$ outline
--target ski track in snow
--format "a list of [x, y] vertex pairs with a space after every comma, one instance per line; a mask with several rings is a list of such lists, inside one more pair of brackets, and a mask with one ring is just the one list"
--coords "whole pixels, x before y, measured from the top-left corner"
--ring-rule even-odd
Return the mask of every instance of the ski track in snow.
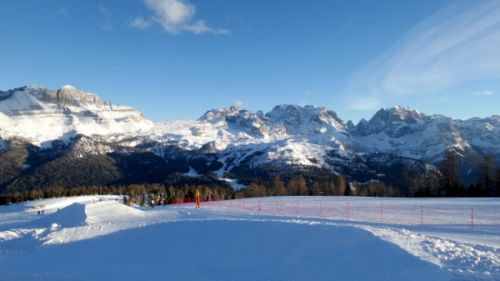
[[[225, 221], [229, 223], [262, 223], [271, 225], [282, 223], [307, 227], [355, 228], [370, 233], [382, 241], [390, 242], [420, 260], [433, 264], [449, 273], [449, 279], [434, 279], [461, 281], [479, 280], [483, 281], [500, 280], [500, 238], [498, 233], [472, 232], [464, 232], [449, 230], [433, 230], [391, 225], [375, 224], [369, 222], [336, 220], [315, 218], [297, 218], [288, 216], [277, 216], [222, 210], [205, 209], [197, 210], [190, 205], [184, 205], [149, 208], [130, 208], [118, 202], [119, 197], [107, 196], [82, 196], [29, 202], [10, 206], [0, 206], [0, 273], [4, 263], [16, 265], [15, 260], [28, 259], [33, 255], [42, 251], [65, 245], [76, 245], [85, 241], [97, 241], [132, 231], [146, 232], [153, 226], [165, 227], [172, 230], [180, 223], [192, 223], [187, 230], [197, 229], [198, 225], [212, 222], [219, 225]], [[0, 275], [0, 281], [7, 280], [90, 280], [82, 277], [67, 275], [62, 271], [55, 275], [49, 272], [34, 272], [26, 273], [9, 271]], [[498, 200], [473, 199], [460, 202], [485, 207], [500, 208]], [[361, 198], [359, 202], [373, 203], [379, 199]], [[45, 209], [45, 216], [36, 216], [36, 210]], [[435, 202], [459, 204], [450, 199]], [[166, 242], [181, 238], [165, 236]], [[275, 198], [263, 198], [259, 200], [278, 200]], [[348, 200], [339, 198], [331, 198], [327, 200]], [[351, 276], [352, 272], [348, 272], [346, 276]], [[311, 201], [318, 199], [311, 196]], [[270, 278], [265, 280], [282, 280]], [[306, 196], [300, 200], [308, 200]]]

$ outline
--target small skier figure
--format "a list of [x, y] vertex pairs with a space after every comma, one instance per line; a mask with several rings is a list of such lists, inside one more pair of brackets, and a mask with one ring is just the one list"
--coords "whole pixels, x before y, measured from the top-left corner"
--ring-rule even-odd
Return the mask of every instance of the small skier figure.
[[200, 204], [201, 199], [200, 198], [200, 193], [198, 189], [197, 189], [195, 193], [195, 203], [196, 201], [195, 206], [196, 208], [200, 208], [201, 207]]

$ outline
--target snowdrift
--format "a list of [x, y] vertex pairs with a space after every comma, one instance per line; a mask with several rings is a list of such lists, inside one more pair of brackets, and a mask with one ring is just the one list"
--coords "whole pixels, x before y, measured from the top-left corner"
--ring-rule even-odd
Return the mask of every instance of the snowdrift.
[[64, 227], [73, 227], [96, 224], [103, 223], [115, 223], [126, 222], [134, 219], [135, 218], [143, 216], [143, 212], [139, 210], [129, 207], [115, 201], [104, 201], [100, 202], [84, 204], [80, 203], [74, 203], [71, 205], [57, 210], [53, 213], [46, 216], [42, 216], [37, 222], [36, 225], [44, 227], [56, 225]]

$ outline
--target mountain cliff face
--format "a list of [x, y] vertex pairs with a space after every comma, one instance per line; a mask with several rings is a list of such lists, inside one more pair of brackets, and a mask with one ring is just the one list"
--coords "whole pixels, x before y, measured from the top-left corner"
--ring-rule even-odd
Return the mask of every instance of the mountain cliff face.
[[[473, 170], [482, 155], [492, 155], [498, 164], [500, 157], [500, 116], [457, 120], [438, 115], [429, 115], [398, 106], [380, 110], [369, 120], [361, 120], [356, 126], [339, 118], [335, 112], [322, 107], [290, 105], [277, 105], [269, 113], [255, 112], [234, 108], [209, 110], [197, 120], [176, 120], [154, 124], [133, 108], [104, 102], [95, 94], [84, 92], [67, 85], [56, 91], [37, 86], [27, 86], [0, 93], [0, 158], [3, 162], [0, 169], [4, 175], [0, 180], [1, 188], [30, 188], [30, 184], [67, 184], [63, 177], [56, 182], [44, 174], [65, 170], [72, 158], [93, 173], [99, 173], [99, 169], [108, 175], [99, 177], [99, 184], [141, 181], [161, 181], [175, 174], [193, 177], [210, 174], [219, 179], [234, 183], [238, 179], [244, 182], [246, 175], [258, 173], [276, 173], [295, 169], [314, 168], [333, 174], [342, 174], [359, 181], [377, 179], [397, 182], [403, 173], [430, 174], [437, 173], [436, 166], [442, 160], [445, 150], [454, 149], [462, 158], [463, 177], [474, 176]], [[81, 174], [80, 184], [88, 178], [88, 184], [94, 184], [91, 175]], [[44, 182], [30, 182], [30, 177], [42, 177]]]
[[94, 94], [80, 91], [71, 86], [65, 86], [56, 91], [36, 86], [26, 86], [5, 92], [0, 92], [0, 136], [5, 139], [16, 137], [23, 138], [28, 142], [40, 146], [50, 146], [51, 141], [58, 140], [68, 141], [74, 134], [110, 136], [119, 135], [132, 135], [152, 128], [154, 124], [143, 117], [141, 113], [129, 107], [111, 104], [103, 101]]

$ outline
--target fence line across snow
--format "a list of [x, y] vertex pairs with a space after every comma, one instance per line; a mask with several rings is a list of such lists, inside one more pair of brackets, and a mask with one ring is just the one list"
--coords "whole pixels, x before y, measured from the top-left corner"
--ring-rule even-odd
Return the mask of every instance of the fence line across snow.
[[[330, 200], [304, 200], [304, 197], [296, 197], [296, 199], [252, 198], [229, 200], [202, 200], [201, 208], [212, 210], [249, 213], [278, 216], [313, 218], [354, 221], [400, 225], [406, 225], [439, 228], [453, 228], [471, 230], [479, 230], [500, 233], [500, 207], [495, 208], [462, 206], [458, 205], [452, 206], [438, 206], [431, 204], [410, 204], [394, 202], [346, 202]], [[194, 207], [194, 199], [189, 198], [175, 200], [172, 204], [179, 204], [183, 207]]]

